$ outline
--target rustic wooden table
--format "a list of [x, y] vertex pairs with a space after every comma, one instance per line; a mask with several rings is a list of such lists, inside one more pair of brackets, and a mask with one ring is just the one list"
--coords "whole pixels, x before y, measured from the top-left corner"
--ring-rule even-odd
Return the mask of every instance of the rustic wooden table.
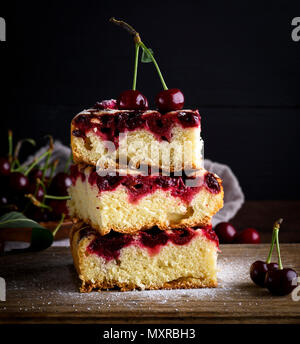
[[[107, 323], [255, 323], [300, 323], [300, 301], [293, 301], [292, 296], [279, 297], [271, 296], [267, 290], [255, 286], [249, 278], [249, 267], [253, 261], [266, 257], [269, 245], [262, 244], [258, 245], [221, 245], [222, 252], [219, 256], [219, 287], [214, 289], [202, 289], [122, 292], [114, 291], [95, 292], [81, 295], [78, 291], [79, 281], [73, 266], [71, 256], [68, 248], [51, 248], [42, 252], [0, 257], [0, 276], [6, 279], [7, 286], [7, 300], [0, 303], [0, 323], [23, 323], [27, 324], [54, 323]], [[284, 264], [295, 269], [300, 273], [300, 244], [282, 244], [282, 255]]]

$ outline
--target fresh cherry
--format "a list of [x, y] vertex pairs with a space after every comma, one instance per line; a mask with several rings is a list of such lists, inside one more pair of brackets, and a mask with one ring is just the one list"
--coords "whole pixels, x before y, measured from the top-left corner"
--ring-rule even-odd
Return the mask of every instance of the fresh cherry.
[[9, 190], [10, 192], [9, 179], [10, 179], [9, 176], [1, 176], [0, 174], [0, 187], [2, 194], [5, 190], [5, 194], [8, 194]]
[[282, 269], [274, 270], [270, 270], [266, 273], [265, 280], [265, 286], [272, 294], [280, 296], [286, 295], [292, 292], [293, 289], [297, 286], [298, 276], [296, 272], [293, 269], [289, 268], [286, 268]]
[[28, 190], [29, 186], [29, 181], [27, 177], [23, 174], [19, 172], [14, 172], [10, 174], [9, 180], [9, 184], [12, 190], [25, 193]]
[[237, 232], [234, 226], [231, 224], [227, 222], [221, 222], [215, 227], [215, 231], [221, 243], [232, 243], [234, 240], [236, 236]]
[[30, 217], [39, 222], [47, 222], [51, 220], [51, 214], [48, 209], [46, 209], [34, 207], [34, 208], [30, 213]]
[[164, 90], [158, 93], [155, 100], [157, 108], [162, 112], [167, 112], [176, 110], [180, 110], [183, 108], [184, 104], [184, 96], [182, 92], [178, 89], [175, 88], [171, 89]]
[[52, 216], [56, 219], [61, 218], [59, 217], [63, 214], [68, 215], [68, 209], [65, 200], [54, 200], [50, 199], [48, 204], [52, 209]]
[[31, 184], [29, 188], [29, 193], [32, 193], [30, 194], [35, 195], [35, 198], [39, 201], [43, 201], [44, 195], [45, 195], [43, 187], [40, 185], [37, 186], [36, 184]]
[[10, 173], [11, 166], [8, 160], [9, 159], [3, 158], [1, 156], [0, 161], [0, 175], [4, 176], [8, 176]]
[[30, 180], [31, 181], [35, 182], [37, 179], [37, 178], [41, 179], [43, 175], [43, 171], [39, 169], [35, 168], [31, 170], [28, 176]]
[[136, 90], [127, 90], [122, 92], [119, 96], [117, 100], [117, 108], [121, 110], [147, 110], [148, 108], [148, 101], [146, 97], [143, 94]]
[[266, 275], [268, 271], [278, 270], [278, 264], [276, 263], [269, 263], [269, 264], [263, 261], [258, 260], [253, 263], [250, 268], [250, 276], [253, 282], [258, 285], [262, 287], [264, 287]]
[[236, 241], [237, 243], [246, 244], [256, 244], [260, 243], [260, 235], [258, 231], [256, 229], [252, 228], [246, 228], [241, 232], [237, 234], [235, 242]]
[[62, 172], [59, 172], [53, 179], [51, 185], [51, 193], [54, 195], [60, 196], [64, 196], [68, 195], [68, 189], [72, 184], [72, 180], [70, 176], [66, 173]]

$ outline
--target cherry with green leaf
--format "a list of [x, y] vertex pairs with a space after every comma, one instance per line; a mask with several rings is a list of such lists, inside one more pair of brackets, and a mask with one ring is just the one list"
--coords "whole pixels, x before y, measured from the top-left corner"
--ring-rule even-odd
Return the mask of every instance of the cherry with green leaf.
[[148, 108], [148, 102], [145, 96], [144, 96], [138, 91], [136, 91], [137, 70], [138, 64], [139, 48], [142, 48], [143, 52], [142, 58], [142, 62], [153, 62], [163, 86], [163, 91], [159, 92], [156, 98], [156, 106], [161, 112], [165, 112], [182, 109], [184, 105], [184, 95], [178, 88], [168, 89], [157, 62], [153, 55], [153, 51], [147, 47], [142, 41], [138, 32], [131, 26], [125, 22], [111, 17], [109, 21], [123, 28], [130, 33], [133, 37], [135, 45], [135, 57], [134, 68], [133, 85], [132, 90], [129, 90], [122, 92], [117, 101], [117, 105], [119, 109], [125, 109], [144, 110]]

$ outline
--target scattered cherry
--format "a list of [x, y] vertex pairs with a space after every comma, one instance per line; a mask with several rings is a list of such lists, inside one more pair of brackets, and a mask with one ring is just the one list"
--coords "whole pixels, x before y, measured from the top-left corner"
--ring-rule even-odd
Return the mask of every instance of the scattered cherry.
[[127, 90], [122, 92], [119, 96], [117, 100], [117, 108], [121, 110], [147, 110], [148, 108], [148, 101], [146, 97], [143, 94], [136, 90]]
[[0, 175], [4, 176], [8, 176], [10, 173], [11, 166], [9, 160], [5, 158], [1, 157], [0, 160]]
[[55, 219], [56, 219], [60, 218], [62, 214], [68, 215], [68, 209], [65, 200], [54, 200], [50, 199], [48, 204], [52, 209], [52, 214], [54, 218]]
[[43, 175], [43, 171], [39, 169], [35, 168], [31, 170], [28, 176], [30, 180], [31, 181], [35, 182], [37, 179], [37, 178], [41, 179]]
[[9, 187], [9, 176], [1, 176], [0, 174], [0, 187], [2, 194], [5, 190], [5, 192], [7, 195], [10, 190]]
[[232, 243], [234, 240], [237, 234], [237, 232], [234, 226], [228, 222], [221, 222], [215, 227], [215, 231], [221, 243]]
[[9, 180], [9, 184], [12, 190], [13, 189], [15, 191], [22, 192], [26, 192], [28, 189], [29, 185], [29, 181], [27, 177], [23, 174], [19, 172], [14, 172], [10, 174]]
[[72, 185], [72, 181], [70, 176], [66, 173], [62, 172], [59, 172], [53, 179], [50, 188], [51, 188], [51, 192], [53, 195], [64, 196], [68, 195], [68, 188]]
[[278, 270], [278, 264], [276, 263], [269, 263], [269, 264], [263, 261], [258, 260], [253, 263], [250, 268], [250, 276], [253, 282], [258, 285], [262, 287], [264, 287], [266, 275], [268, 271]]
[[247, 228], [242, 231], [243, 232], [238, 233], [235, 239], [235, 240], [237, 243], [246, 244], [256, 244], [260, 243], [260, 235], [258, 231], [256, 229], [252, 228]]
[[266, 273], [265, 282], [265, 286], [272, 294], [280, 296], [286, 295], [292, 292], [292, 291], [297, 285], [298, 276], [297, 274], [293, 269], [289, 268], [286, 268], [282, 269], [274, 270], [270, 270]]
[[176, 110], [180, 110], [183, 108], [184, 104], [184, 96], [182, 92], [178, 89], [174, 88], [173, 89], [169, 89], [165, 90], [162, 91], [157, 94], [155, 102], [158, 109], [163, 112], [167, 112]]
[[43, 201], [43, 200], [45, 193], [43, 187], [41, 185], [37, 186], [36, 184], [31, 184], [29, 188], [29, 193], [30, 193], [35, 196], [35, 198], [39, 201]]
[[34, 207], [34, 209], [30, 212], [30, 216], [37, 221], [42, 222], [47, 222], [51, 220], [51, 214], [48, 209], [46, 209]]
[[[281, 259], [279, 241], [279, 229], [281, 224], [283, 220], [279, 219], [274, 223], [271, 244], [268, 256], [266, 262], [261, 261], [257, 261], [252, 264], [250, 268], [250, 275], [253, 282], [260, 286], [266, 287], [272, 294], [281, 296], [289, 294], [297, 285], [298, 281], [298, 277], [296, 272], [292, 269], [288, 268], [283, 268]], [[274, 242], [276, 242], [277, 253], [278, 257], [278, 264], [274, 263], [270, 263], [274, 246]]]
[[268, 265], [267, 263], [268, 269], [269, 271], [274, 270], [278, 270], [279, 268], [279, 267], [277, 263], [269, 263]]

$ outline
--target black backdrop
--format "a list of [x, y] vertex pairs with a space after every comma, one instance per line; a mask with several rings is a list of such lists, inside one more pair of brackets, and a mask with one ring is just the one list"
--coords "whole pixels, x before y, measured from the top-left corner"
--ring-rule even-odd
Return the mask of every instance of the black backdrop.
[[[33, 137], [42, 144], [44, 135], [51, 134], [65, 143], [69, 143], [69, 125], [73, 115], [99, 100], [116, 97], [120, 91], [130, 88], [132, 82], [133, 44], [129, 35], [107, 21], [112, 16], [129, 21], [141, 34], [142, 38], [154, 51], [169, 87], [178, 87], [185, 93], [186, 107], [199, 107], [201, 115], [206, 157], [230, 165], [238, 177], [248, 199], [298, 199], [300, 166], [298, 137], [300, 119], [300, 42], [294, 42], [291, 37], [291, 20], [300, 15], [299, 1], [209, 1], [89, 1], [10, 1], [0, 5], [0, 16], [6, 18], [7, 42], [0, 42], [1, 94], [1, 153], [6, 152], [6, 128], [13, 128], [16, 138]], [[138, 89], [144, 93], [152, 103], [155, 95], [162, 87], [152, 64], [144, 64], [139, 67]]]

